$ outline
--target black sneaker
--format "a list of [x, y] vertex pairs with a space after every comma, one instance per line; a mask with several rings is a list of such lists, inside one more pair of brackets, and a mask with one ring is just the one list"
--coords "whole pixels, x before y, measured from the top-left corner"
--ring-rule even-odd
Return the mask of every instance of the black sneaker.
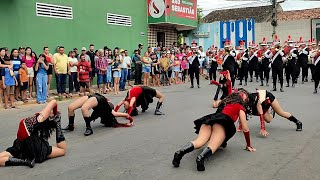
[[194, 88], [193, 84], [190, 88]]
[[280, 88], [280, 92], [284, 92], [283, 88]]
[[74, 131], [74, 125], [69, 124], [68, 126], [62, 129], [62, 130], [67, 131]]
[[92, 128], [88, 127], [87, 126], [85, 133], [84, 134], [85, 136], [89, 136], [93, 134], [93, 132]]
[[299, 120], [296, 124], [297, 128], [296, 127], [296, 131], [302, 131], [302, 124]]

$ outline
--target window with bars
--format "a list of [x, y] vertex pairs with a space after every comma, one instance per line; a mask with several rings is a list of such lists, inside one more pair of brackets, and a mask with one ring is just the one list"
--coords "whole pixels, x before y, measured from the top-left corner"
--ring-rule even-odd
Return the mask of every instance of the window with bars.
[[126, 26], [132, 26], [132, 20], [131, 16], [120, 15], [118, 14], [107, 13], [107, 24], [113, 25]]
[[36, 15], [38, 16], [55, 18], [68, 19], [73, 19], [73, 12], [72, 7], [58, 5], [42, 3], [36, 2]]

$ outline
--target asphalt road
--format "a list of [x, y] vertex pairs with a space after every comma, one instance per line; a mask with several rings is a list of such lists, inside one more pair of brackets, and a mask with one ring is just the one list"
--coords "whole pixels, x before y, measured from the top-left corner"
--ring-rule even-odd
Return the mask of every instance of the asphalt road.
[[[251, 153], [244, 151], [245, 141], [242, 133], [238, 133], [230, 140], [226, 149], [218, 150], [206, 163], [206, 172], [197, 172], [195, 160], [201, 150], [197, 150], [184, 157], [179, 168], [173, 168], [171, 164], [174, 152], [189, 141], [194, 139], [193, 120], [215, 111], [211, 107], [211, 103], [216, 87], [207, 85], [208, 81], [203, 81], [200, 89], [190, 89], [189, 84], [170, 87], [159, 88], [167, 97], [163, 109], [166, 115], [162, 116], [153, 116], [155, 102], [147, 112], [135, 118], [135, 126], [131, 128], [104, 128], [97, 120], [93, 125], [94, 134], [88, 137], [83, 136], [85, 125], [79, 111], [76, 115], [76, 128], [74, 132], [65, 134], [68, 145], [68, 153], [63, 157], [49, 160], [41, 164], [36, 164], [35, 168], [31, 169], [27, 167], [6, 167], [0, 169], [1, 180], [17, 179], [106, 179], [165, 180], [175, 179], [180, 180], [210, 179], [243, 180], [251, 179], [266, 180], [297, 180], [320, 179], [319, 153], [320, 143], [320, 126], [319, 115], [320, 95], [313, 95], [313, 83], [308, 83], [304, 85], [298, 85], [294, 88], [285, 88], [285, 93], [276, 92], [275, 95], [284, 109], [292, 113], [304, 123], [303, 132], [296, 132], [294, 124], [277, 116], [272, 123], [265, 125], [270, 134], [266, 139], [259, 135], [259, 121], [257, 117], [251, 118], [249, 124], [253, 146], [257, 149], [257, 152]], [[21, 107], [17, 110], [1, 110], [0, 150], [4, 150], [11, 145], [16, 135], [17, 126], [20, 119], [40, 110], [45, 105], [30, 105]], [[59, 107], [62, 112], [63, 127], [67, 125], [67, 106], [71, 101], [59, 102]], [[123, 93], [120, 97], [109, 96], [112, 102], [116, 103], [126, 95]], [[260, 86], [252, 82], [247, 88], [251, 91]], [[54, 135], [50, 142], [54, 144]]]

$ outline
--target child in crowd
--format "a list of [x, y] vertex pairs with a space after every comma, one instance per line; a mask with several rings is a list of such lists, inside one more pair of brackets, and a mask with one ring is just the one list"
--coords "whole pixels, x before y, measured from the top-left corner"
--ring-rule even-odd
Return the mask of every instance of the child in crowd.
[[179, 59], [177, 58], [179, 57], [174, 57], [174, 61], [173, 66], [174, 74], [175, 84], [180, 84], [179, 77], [180, 68], [180, 64], [181, 64]]
[[[18, 84], [17, 80], [15, 76], [12, 68], [3, 68], [2, 71], [2, 79], [4, 92], [5, 108], [7, 109], [9, 108], [8, 104], [8, 100], [10, 96], [11, 108], [15, 108], [14, 101], [15, 101], [14, 96], [15, 90], [15, 86], [19, 85]], [[7, 56], [3, 59], [5, 60], [5, 64], [8, 65], [12, 64], [12, 63], [9, 56], [8, 58]]]
[[106, 75], [107, 85], [107, 91], [112, 91], [112, 84], [111, 86], [112, 82], [112, 69], [113, 59], [112, 59], [108, 57], [107, 59], [107, 63], [108, 63]]
[[119, 83], [121, 75], [120, 62], [120, 57], [121, 56], [117, 55], [115, 57], [115, 62], [113, 62], [112, 67], [113, 76], [114, 80], [114, 87], [115, 95], [116, 95], [120, 94], [119, 89]]
[[181, 64], [182, 78], [182, 83], [185, 83], [185, 81], [187, 73], [187, 67], [188, 61], [185, 55], [182, 59]]
[[27, 100], [27, 96], [28, 80], [28, 74], [27, 67], [25, 62], [23, 62], [22, 61], [21, 66], [19, 70], [19, 76], [21, 89], [21, 93], [22, 99], [24, 103], [28, 102]]
[[85, 56], [86, 55], [82, 54], [80, 56], [80, 61], [77, 66], [78, 76], [78, 80], [81, 90], [80, 88], [80, 93], [84, 92], [83, 93], [83, 95], [86, 96], [86, 90], [88, 89], [90, 94], [92, 94], [92, 91], [90, 86], [89, 85], [90, 79], [89, 74], [91, 71], [91, 67], [89, 62], [87, 60], [86, 62]]

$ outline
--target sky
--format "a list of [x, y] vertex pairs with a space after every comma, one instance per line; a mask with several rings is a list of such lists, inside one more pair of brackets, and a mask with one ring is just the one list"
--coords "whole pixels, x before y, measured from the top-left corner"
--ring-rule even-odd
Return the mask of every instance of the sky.
[[[226, 9], [244, 7], [249, 7], [258, 6], [269, 5], [271, 1], [272, 0], [257, 0], [253, 1], [241, 0], [235, 0], [231, 1], [223, 0], [198, 0], [198, 5], [199, 7], [204, 9], [204, 15], [206, 15], [212, 11], [215, 10]], [[285, 2], [281, 4], [282, 7], [284, 11], [297, 10], [315, 8], [320, 8], [320, 1], [312, 0], [306, 1], [308, 0], [286, 0]]]

